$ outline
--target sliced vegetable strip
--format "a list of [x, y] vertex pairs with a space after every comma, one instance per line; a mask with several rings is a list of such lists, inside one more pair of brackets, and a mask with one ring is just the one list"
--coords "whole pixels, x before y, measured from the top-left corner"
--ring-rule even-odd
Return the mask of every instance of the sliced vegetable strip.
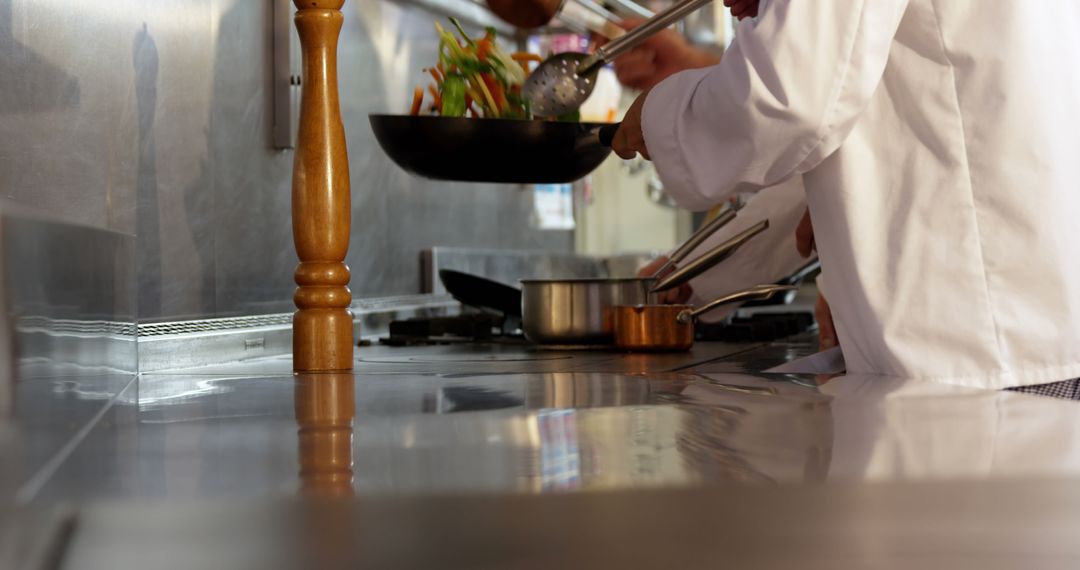
[[414, 91], [410, 111], [410, 115], [419, 115], [420, 109], [422, 104], [423, 96], [423, 88], [417, 87]]
[[[436, 82], [428, 90], [434, 100], [434, 111], [444, 116], [463, 116], [467, 114], [489, 118], [532, 118], [527, 103], [521, 95], [521, 87], [528, 73], [528, 63], [542, 60], [539, 56], [522, 52], [509, 53], [498, 46], [496, 30], [488, 27], [482, 36], [470, 37], [456, 19], [450, 18], [452, 26], [449, 30], [436, 21], [435, 27], [439, 40], [437, 64], [423, 70]], [[418, 90], [419, 95], [414, 94], [413, 114], [419, 114], [424, 92]], [[417, 104], [416, 97], [421, 97], [421, 102]]]
[[465, 79], [460, 75], [452, 73], [448, 73], [442, 85], [442, 98], [441, 115], [447, 117], [457, 117], [464, 116], [466, 108]]
[[538, 63], [542, 61], [542, 59], [539, 55], [526, 52], [514, 52], [511, 56], [512, 59], [519, 62], [523, 61], [530, 62], [536, 62]]

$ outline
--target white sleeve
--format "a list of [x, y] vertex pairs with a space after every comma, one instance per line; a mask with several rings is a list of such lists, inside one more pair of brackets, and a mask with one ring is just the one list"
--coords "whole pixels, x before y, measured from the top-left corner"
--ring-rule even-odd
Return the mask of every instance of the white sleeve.
[[881, 81], [893, 39], [909, 0], [772, 0], [756, 22], [744, 22], [731, 46], [717, 66], [677, 73], [655, 87], [646, 97], [641, 125], [648, 149], [667, 191], [683, 206], [695, 210], [707, 209], [732, 193], [752, 191], [775, 184], [815, 167], [842, 144]]

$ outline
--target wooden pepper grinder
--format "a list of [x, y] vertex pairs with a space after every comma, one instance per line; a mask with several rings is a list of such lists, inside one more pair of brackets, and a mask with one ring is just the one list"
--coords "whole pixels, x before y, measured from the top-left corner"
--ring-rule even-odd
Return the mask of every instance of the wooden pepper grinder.
[[350, 183], [345, 135], [340, 113], [337, 76], [337, 43], [343, 20], [341, 9], [346, 0], [293, 0], [297, 10], [295, 18], [303, 53], [302, 95], [299, 128], [295, 154], [292, 193], [292, 216], [294, 240], [300, 262], [295, 272], [296, 291], [293, 299], [298, 309], [293, 319], [293, 348], [294, 370], [300, 372], [337, 371], [351, 370], [353, 366], [353, 320], [349, 310], [351, 295], [349, 288], [350, 272], [344, 262], [349, 243], [351, 218]]

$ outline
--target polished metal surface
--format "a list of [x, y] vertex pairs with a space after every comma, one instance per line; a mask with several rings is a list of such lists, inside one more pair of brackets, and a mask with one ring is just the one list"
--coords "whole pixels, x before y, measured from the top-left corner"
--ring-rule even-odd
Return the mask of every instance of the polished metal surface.
[[[352, 374], [292, 376], [287, 358], [131, 377], [61, 376], [62, 368], [37, 370], [40, 381], [19, 383], [14, 422], [0, 422], [0, 489], [17, 488], [12, 499], [32, 509], [14, 514], [26, 546], [53, 526], [17, 516], [58, 505], [77, 505], [78, 519], [62, 553], [67, 568], [124, 568], [135, 562], [192, 567], [311, 567], [314, 555], [304, 540], [319, 540], [318, 553], [338, 555], [322, 541], [338, 536], [345, 552], [375, 566], [425, 566], [437, 555], [442, 566], [475, 566], [480, 555], [490, 565], [506, 568], [523, 559], [563, 566], [714, 566], [720, 551], [726, 560], [764, 561], [780, 567], [862, 567], [871, 559], [902, 567], [954, 567], [968, 560], [983, 568], [1049, 559], [1052, 567], [1067, 567], [1075, 547], [1075, 483], [1080, 473], [1080, 402], [886, 377], [769, 375], [758, 371], [813, 351], [809, 340], [743, 347], [700, 343], [687, 355], [665, 355], [540, 351], [512, 345], [369, 347]], [[298, 495], [324, 500], [277, 506], [274, 500]], [[323, 521], [319, 508], [345, 508]], [[343, 521], [372, 516], [359, 528]], [[166, 503], [136, 506], [130, 498]], [[1016, 540], [988, 541], [984, 537], [1009, 535]], [[0, 508], [0, 527], [13, 514]], [[651, 540], [626, 539], [639, 531]]]
[[626, 568], [740, 568], [830, 570], [839, 568], [922, 569], [1068, 569], [1080, 565], [1080, 546], [1074, 538], [1080, 525], [1080, 491], [1073, 480], [1004, 482], [948, 482], [857, 487], [841, 486], [758, 488], [719, 486], [705, 489], [640, 491], [539, 497], [491, 495], [435, 497], [370, 497], [312, 503], [280, 502], [248, 503], [222, 502], [173, 505], [135, 504], [96, 504], [79, 513], [78, 525], [65, 551], [63, 568], [124, 570], [152, 565], [163, 570], [220, 567], [266, 570], [293, 568], [470, 568]]
[[[141, 373], [239, 362], [278, 356], [292, 356], [292, 312], [251, 316], [148, 323], [138, 325], [138, 368]], [[354, 338], [371, 340], [387, 336], [391, 322], [406, 319], [456, 315], [461, 313], [462, 306], [449, 295], [426, 294], [353, 300], [350, 310], [354, 317]]]
[[[378, 343], [360, 348], [353, 367], [360, 376], [391, 374], [434, 375], [464, 375], [482, 373], [490, 375], [566, 373], [595, 373], [637, 375], [664, 374], [705, 365], [718, 359], [731, 357], [752, 349], [755, 345], [712, 342], [700, 343], [691, 352], [683, 354], [632, 355], [605, 348], [593, 350], [566, 350], [555, 347], [535, 347], [516, 338], [485, 343], [446, 344], [442, 345], [390, 346]], [[244, 362], [156, 372], [153, 376], [202, 375], [209, 377], [279, 377], [291, 374], [291, 357], [287, 355]], [[785, 362], [780, 359], [769, 366]]]
[[[421, 493], [579, 491], [698, 484], [711, 481], [736, 481], [756, 483], [813, 481], [825, 478], [831, 429], [827, 399], [798, 386], [789, 394], [728, 391], [725, 405], [700, 407], [681, 395], [689, 381], [678, 376], [653, 378], [604, 373], [490, 374], [421, 375], [358, 375], [350, 402], [324, 400], [318, 404], [331, 411], [347, 403], [355, 407], [350, 433], [319, 445], [307, 425], [298, 422], [303, 384], [327, 385], [328, 378], [167, 376], [141, 378], [137, 401], [116, 403], [108, 423], [96, 427], [40, 489], [24, 487], [21, 496], [47, 502], [94, 497], [151, 497], [162, 499], [283, 496], [315, 487], [328, 475], [304, 467], [311, 464], [349, 465], [349, 491], [367, 495]], [[788, 433], [765, 450], [751, 444], [764, 428]]]
[[[134, 375], [122, 374], [102, 374], [75, 367], [40, 365], [31, 370], [36, 378], [16, 382], [13, 415], [9, 420], [0, 423], [0, 440], [0, 453], [5, 459], [0, 464], [0, 482], [7, 480], [11, 485], [0, 504], [15, 501], [24, 503], [32, 500], [61, 467], [66, 465], [91, 432], [121, 422], [134, 423], [134, 409], [123, 404], [137, 401], [137, 383]], [[124, 438], [134, 437], [134, 432], [129, 432]]]
[[[733, 371], [802, 354], [800, 345], [762, 346], [727, 360], [732, 372], [631, 375], [605, 373], [495, 374], [370, 374], [292, 377], [182, 374], [142, 377], [137, 390], [122, 389], [79, 442], [33, 495], [37, 508], [16, 512], [17, 530], [28, 548], [57, 527], [39, 514], [57, 499], [151, 498], [153, 504], [95, 503], [80, 510], [62, 558], [70, 568], [128, 568], [154, 559], [156, 566], [260, 568], [387, 566], [512, 567], [524, 561], [558, 567], [714, 567], [717, 560], [749, 567], [1071, 567], [1076, 556], [1076, 479], [1080, 472], [1077, 402], [880, 378], [838, 377], [819, 386], [813, 378], [770, 377]], [[273, 501], [296, 494], [336, 500], [305, 503]], [[55, 396], [42, 391], [35, 396], [38, 407]], [[487, 370], [491, 360], [476, 359], [474, 370]]]
[[12, 373], [21, 382], [33, 381], [38, 364], [71, 367], [97, 374], [134, 374], [137, 368], [135, 289], [135, 238], [130, 235], [106, 229], [77, 225], [30, 213], [11, 203], [0, 206], [0, 279], [4, 282], [0, 302], [5, 328], [1, 336], [7, 338], [2, 347], [4, 373]]
[[[14, 348], [15, 331], [8, 305], [5, 287], [4, 279], [0, 278], [0, 425], [10, 413], [14, 396], [14, 380], [16, 376], [16, 356]], [[2, 483], [0, 483], [0, 492], [3, 492]], [[0, 439], [4, 435], [0, 433]]]
[[530, 341], [540, 344], [567, 345], [610, 345], [614, 340], [614, 331], [610, 308], [617, 305], [645, 304], [654, 301], [648, 290], [655, 281], [651, 278], [626, 278], [622, 279], [551, 279], [522, 281], [522, 325], [526, 336]]
[[610, 5], [613, 10], [622, 17], [634, 17], [647, 19], [652, 17], [656, 14], [642, 6], [637, 2], [633, 0], [609, 0], [606, 4]]
[[577, 73], [579, 69], [589, 56], [583, 53], [565, 52], [552, 55], [543, 60], [529, 75], [522, 86], [522, 94], [529, 104], [530, 108], [535, 115], [545, 117], [557, 117], [577, 111], [596, 87], [597, 74], [595, 69], [589, 73]]
[[521, 347], [371, 347], [348, 382], [354, 389], [350, 400], [337, 396], [304, 400], [327, 413], [350, 403], [355, 414], [347, 444], [340, 435], [309, 448], [298, 420], [297, 398], [307, 379], [290, 376], [288, 359], [141, 376], [138, 380], [78, 378], [25, 383], [16, 405], [17, 449], [4, 451], [22, 501], [80, 500], [91, 497], [262, 497], [292, 494], [306, 486], [301, 463], [305, 450], [324, 449], [332, 466], [351, 460], [351, 492], [367, 495], [424, 493], [585, 491], [732, 482], [755, 484], [1069, 476], [1080, 476], [1080, 404], [1041, 397], [882, 378], [842, 377], [831, 380], [753, 372], [805, 354], [811, 345], [780, 344], [705, 353], [711, 343], [699, 343], [690, 354], [666, 355], [532, 351]]
[[[273, 3], [244, 0], [187, 0], [88, 2], [77, 0], [0, 0], [0, 73], [16, 80], [0, 82], [0, 147], [1, 197], [69, 221], [137, 236], [139, 317], [144, 322], [291, 311], [295, 260], [289, 223], [292, 153], [273, 149]], [[419, 251], [438, 245], [572, 251], [572, 231], [540, 231], [532, 227], [533, 196], [517, 187], [434, 183], [401, 173], [379, 150], [366, 120], [370, 112], [403, 112], [414, 84], [426, 81], [421, 70], [436, 59], [437, 41], [431, 27], [438, 15], [423, 8], [436, 3], [379, 1], [346, 2], [339, 61], [343, 116], [351, 159], [354, 229], [348, 262], [354, 276], [351, 286], [356, 299], [419, 293]], [[467, 1], [482, 16], [486, 10]]]
[[272, 35], [272, 63], [273, 75], [272, 84], [273, 110], [272, 133], [274, 148], [283, 150], [294, 148], [296, 133], [298, 122], [293, 117], [298, 117], [299, 109], [298, 87], [300, 82], [300, 75], [293, 73], [296, 66], [296, 49], [294, 45], [298, 40], [293, 24], [294, 6], [290, 0], [272, 0], [272, 14], [273, 20]]

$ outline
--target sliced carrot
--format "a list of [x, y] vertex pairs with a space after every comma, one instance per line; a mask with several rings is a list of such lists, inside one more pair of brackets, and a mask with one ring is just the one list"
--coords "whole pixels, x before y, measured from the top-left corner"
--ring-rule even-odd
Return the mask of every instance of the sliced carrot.
[[438, 69], [434, 68], [428, 68], [427, 70], [431, 75], [434, 79], [437, 85], [443, 81], [443, 75]]
[[439, 109], [441, 114], [442, 104], [441, 95], [434, 84], [428, 85], [428, 90], [434, 99], [434, 103], [435, 107]]
[[423, 89], [419, 87], [414, 89], [413, 97], [411, 106], [410, 115], [414, 116], [419, 115], [420, 109], [422, 104], [423, 96]]
[[502, 85], [493, 77], [485, 73], [480, 76], [488, 89], [492, 96], [495, 107], [500, 113], [507, 106], [507, 100]]
[[541, 61], [540, 56], [524, 52], [516, 52], [510, 56], [522, 69], [526, 74], [530, 73], [530, 62], [537, 62]]
[[493, 46], [492, 42], [487, 38], [477, 41], [476, 55], [479, 60], [484, 61], [490, 53]]

